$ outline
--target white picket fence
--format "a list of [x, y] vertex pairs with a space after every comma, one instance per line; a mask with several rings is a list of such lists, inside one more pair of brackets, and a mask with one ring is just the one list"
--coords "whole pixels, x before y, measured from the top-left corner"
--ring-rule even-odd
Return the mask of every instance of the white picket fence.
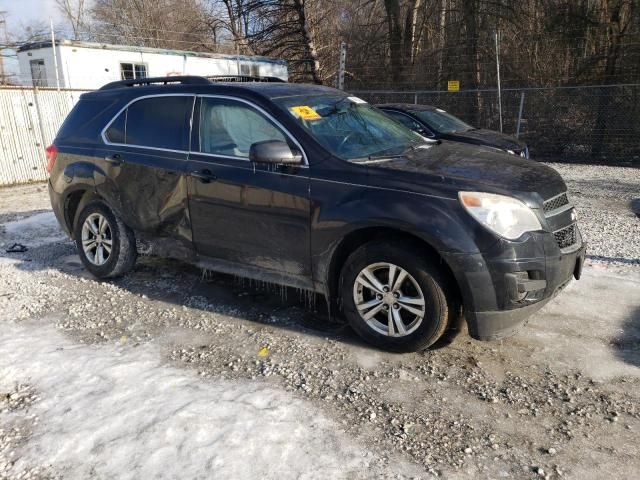
[[18, 87], [0, 87], [0, 186], [4, 186], [47, 180], [45, 149], [53, 140], [58, 129], [73, 106], [84, 91], [72, 90], [41, 89]]

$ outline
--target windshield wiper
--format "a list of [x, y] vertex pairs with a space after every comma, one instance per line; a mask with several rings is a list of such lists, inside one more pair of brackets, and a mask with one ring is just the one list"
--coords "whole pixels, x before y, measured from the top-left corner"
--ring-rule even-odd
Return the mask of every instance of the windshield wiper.
[[369, 161], [370, 160], [391, 159], [404, 157], [406, 155], [402, 154], [383, 154], [379, 155], [370, 155], [366, 157]]
[[365, 163], [380, 162], [398, 158], [402, 158], [406, 155], [404, 153], [400, 154], [389, 154], [380, 153], [376, 154], [372, 154], [367, 156], [362, 157], [358, 157], [350, 159], [351, 162], [356, 163]]

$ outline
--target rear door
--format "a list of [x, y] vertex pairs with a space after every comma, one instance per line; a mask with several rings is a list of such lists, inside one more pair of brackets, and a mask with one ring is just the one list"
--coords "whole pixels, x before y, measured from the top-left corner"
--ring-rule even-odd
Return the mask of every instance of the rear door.
[[203, 96], [197, 102], [198, 117], [194, 129], [194, 140], [188, 164], [189, 205], [195, 246], [199, 254], [238, 266], [256, 267], [274, 273], [283, 273], [290, 279], [295, 276], [297, 285], [311, 279], [309, 237], [310, 215], [308, 166], [262, 165], [249, 161], [249, 149], [252, 143], [267, 140], [287, 141], [293, 150], [302, 150], [295, 141], [273, 117], [260, 108], [241, 99], [218, 96]]
[[193, 95], [170, 94], [141, 97], [128, 104], [108, 125], [103, 132], [104, 147], [98, 153], [96, 161], [104, 176], [96, 179], [96, 189], [121, 216], [128, 225], [136, 230], [182, 236], [190, 239], [187, 211], [187, 192], [185, 172], [194, 99]]

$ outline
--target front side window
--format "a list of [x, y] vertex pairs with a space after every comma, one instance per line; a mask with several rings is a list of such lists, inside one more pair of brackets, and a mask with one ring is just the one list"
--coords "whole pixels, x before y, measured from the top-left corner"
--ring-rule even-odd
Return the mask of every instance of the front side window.
[[384, 113], [358, 98], [345, 96], [338, 94], [324, 94], [320, 95], [283, 97], [275, 101], [329, 151], [337, 157], [347, 160], [363, 159], [401, 154], [411, 147], [423, 143], [424, 138], [388, 117]]
[[121, 143], [129, 145], [184, 151], [188, 150], [188, 140], [190, 120], [193, 103], [193, 96], [160, 96], [137, 100], [126, 108], [110, 125], [106, 132], [107, 140], [112, 143]]
[[452, 133], [469, 131], [476, 129], [467, 123], [441, 109], [435, 109], [433, 110], [420, 110], [411, 112], [415, 115], [433, 130], [443, 133]]
[[404, 114], [396, 111], [384, 110], [386, 114], [390, 116], [394, 119], [398, 121], [408, 128], [414, 131], [419, 132], [425, 129], [416, 121]]
[[135, 63], [120, 63], [121, 79], [123, 80], [127, 80], [143, 78], [147, 76], [147, 68], [145, 64]]
[[204, 97], [202, 100], [200, 118], [200, 152], [248, 159], [251, 145], [255, 143], [270, 140], [288, 141], [286, 136], [278, 126], [260, 112], [248, 105], [238, 101], [218, 98]]

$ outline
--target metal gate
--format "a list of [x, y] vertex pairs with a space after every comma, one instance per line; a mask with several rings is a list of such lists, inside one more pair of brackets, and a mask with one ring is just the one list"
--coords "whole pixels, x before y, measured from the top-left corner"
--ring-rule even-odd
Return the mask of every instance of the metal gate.
[[45, 149], [53, 140], [61, 124], [83, 91], [29, 88], [19, 87], [0, 87], [0, 186], [47, 180]]

